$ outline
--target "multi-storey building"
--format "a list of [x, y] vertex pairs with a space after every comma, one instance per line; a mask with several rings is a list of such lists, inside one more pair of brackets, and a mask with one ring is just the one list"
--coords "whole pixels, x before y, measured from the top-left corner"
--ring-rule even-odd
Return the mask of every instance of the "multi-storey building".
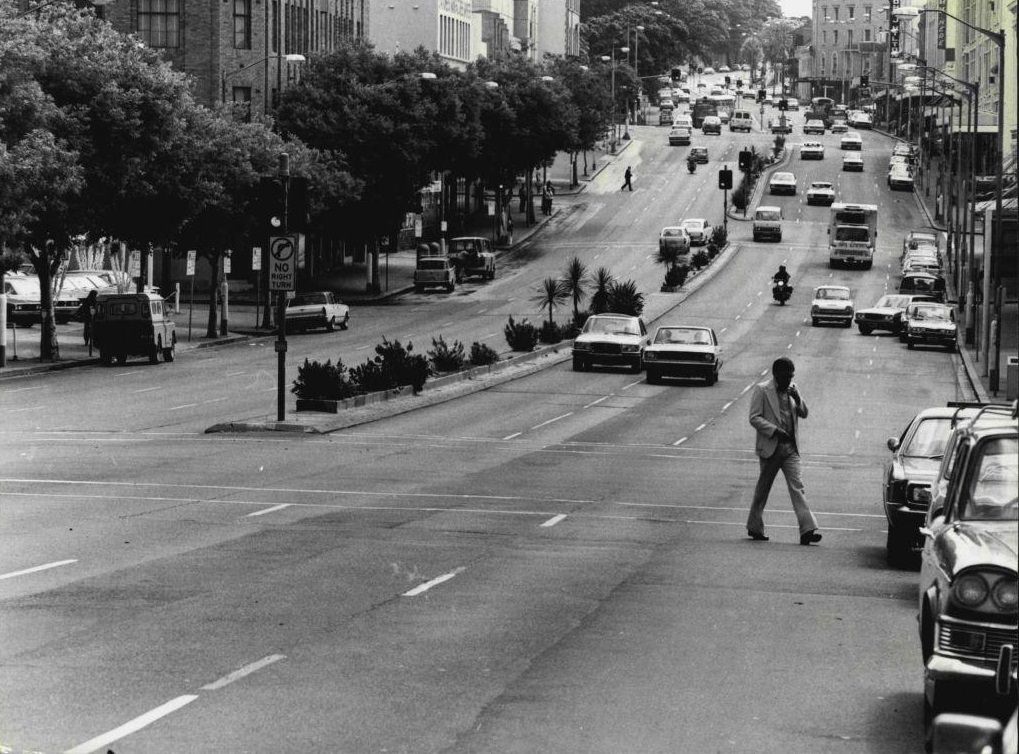
[[229, 0], [211, 3], [206, 0], [131, 0], [111, 3], [100, 8], [102, 15], [119, 31], [133, 33], [146, 45], [159, 50], [174, 67], [190, 75], [194, 80], [196, 97], [204, 104], [213, 106], [225, 101], [235, 103], [240, 114], [270, 112], [281, 90], [299, 78], [301, 56], [333, 49], [344, 39], [365, 38], [369, 29], [368, 0]]
[[567, 57], [577, 57], [580, 53], [580, 0], [540, 0], [538, 10], [540, 21], [537, 40], [537, 59], [541, 60], [545, 54], [549, 54]]
[[460, 69], [483, 53], [481, 31], [476, 23], [471, 0], [371, 0], [371, 27], [369, 38], [378, 50], [385, 53], [410, 52], [419, 47], [437, 52], [446, 63]]
[[859, 101], [861, 76], [871, 76], [878, 71], [885, 45], [879, 38], [879, 32], [885, 28], [884, 17], [878, 12], [888, 4], [879, 0], [814, 0], [811, 54], [812, 96], [827, 96], [844, 103]]

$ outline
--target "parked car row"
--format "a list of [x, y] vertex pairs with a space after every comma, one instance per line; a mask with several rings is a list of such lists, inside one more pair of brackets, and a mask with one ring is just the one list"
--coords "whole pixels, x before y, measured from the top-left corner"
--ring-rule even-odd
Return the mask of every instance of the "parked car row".
[[[928, 750], [1003, 752], [1002, 744], [1016, 745], [1000, 738], [1006, 719], [1014, 737], [1017, 700], [1017, 649], [1019, 642], [1019, 410], [1016, 405], [951, 403], [918, 411], [898, 437], [889, 438], [887, 445], [892, 454], [883, 472], [883, 507], [888, 527], [886, 549], [890, 565], [912, 563], [919, 554], [918, 611], [919, 642], [924, 674], [924, 717]], [[998, 732], [998, 746], [976, 736], [972, 748], [959, 739], [951, 749], [944, 733], [954, 726], [956, 733]], [[943, 713], [975, 713], [992, 718], [985, 723], [954, 717], [937, 717]]]
[[[64, 273], [62, 278], [56, 278], [57, 287], [53, 299], [55, 320], [62, 324], [69, 322], [85, 298], [94, 290], [100, 293], [112, 293], [128, 290], [133, 283], [130, 277], [125, 273], [112, 270], [76, 270]], [[30, 326], [41, 322], [41, 291], [38, 276], [33, 272], [17, 271], [7, 273], [4, 277], [4, 292], [7, 296], [7, 321], [14, 326]]]

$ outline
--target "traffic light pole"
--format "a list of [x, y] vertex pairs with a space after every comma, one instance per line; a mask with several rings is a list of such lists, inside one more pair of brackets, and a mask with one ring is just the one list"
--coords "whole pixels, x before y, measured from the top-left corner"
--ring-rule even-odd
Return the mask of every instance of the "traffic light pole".
[[[285, 312], [287, 298], [285, 292], [277, 291], [277, 339], [276, 343], [278, 383], [277, 390], [277, 421], [283, 422], [285, 418], [286, 374], [285, 360], [287, 350]], [[282, 235], [287, 235], [289, 228], [289, 183], [290, 179], [289, 162], [289, 157], [287, 153], [282, 153], [279, 158], [279, 175], [281, 179], [283, 197]]]

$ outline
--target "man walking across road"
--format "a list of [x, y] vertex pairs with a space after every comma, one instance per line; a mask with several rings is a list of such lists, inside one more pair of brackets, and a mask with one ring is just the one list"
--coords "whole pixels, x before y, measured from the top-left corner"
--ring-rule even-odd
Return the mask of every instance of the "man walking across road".
[[783, 472], [799, 527], [801, 545], [809, 545], [820, 541], [822, 537], [817, 531], [818, 523], [807, 505], [801, 471], [797, 427], [799, 418], [807, 418], [808, 408], [792, 379], [795, 371], [793, 362], [788, 357], [780, 357], [773, 362], [772, 379], [755, 386], [749, 412], [749, 421], [756, 431], [756, 452], [759, 458], [760, 473], [747, 521], [747, 533], [753, 540], [766, 541], [770, 538], [764, 534], [763, 512], [774, 480], [779, 470]]
[[623, 190], [628, 188], [632, 192], [633, 190], [631, 181], [632, 179], [632, 171], [630, 166], [627, 166], [624, 175], [624, 182], [621, 188]]

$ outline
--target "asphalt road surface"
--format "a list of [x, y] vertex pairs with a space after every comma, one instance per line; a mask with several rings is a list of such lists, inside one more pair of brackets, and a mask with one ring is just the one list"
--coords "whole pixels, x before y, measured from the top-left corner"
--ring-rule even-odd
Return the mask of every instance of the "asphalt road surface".
[[[776, 199], [787, 216], [783, 243], [753, 243], [748, 222], [729, 221], [734, 252], [716, 275], [675, 310], [658, 290], [663, 271], [654, 261], [658, 230], [687, 216], [722, 220], [715, 172], [747, 142], [766, 148], [770, 135], [694, 137], [710, 148], [711, 164], [688, 176], [684, 148], [667, 146], [666, 128], [632, 127], [633, 144], [549, 227], [507, 261], [494, 282], [465, 285], [452, 294], [410, 294], [395, 305], [356, 309], [349, 332], [294, 337], [291, 370], [306, 356], [355, 362], [385, 334], [427, 349], [432, 336], [499, 343], [507, 315], [541, 319], [532, 300], [540, 280], [561, 272], [572, 255], [638, 282], [662, 322], [711, 325], [723, 341], [725, 364], [717, 386], [678, 380], [655, 386], [621, 369], [572, 373], [569, 362], [458, 400], [324, 436], [201, 434], [212, 423], [274, 413], [275, 359], [269, 340], [191, 353], [166, 367], [83, 368], [0, 384], [0, 750], [16, 752], [806, 752], [914, 752], [922, 748], [921, 667], [915, 618], [916, 572], [886, 566], [880, 489], [886, 442], [922, 407], [969, 396], [954, 353], [906, 348], [893, 337], [809, 324], [809, 291], [821, 283], [848, 284], [862, 307], [894, 287], [900, 237], [923, 222], [912, 194], [888, 192], [883, 179], [891, 141], [865, 132], [864, 173], [841, 173], [837, 136], [826, 135], [824, 161], [798, 161], [799, 120], [789, 141], [800, 194]], [[819, 546], [801, 547], [784, 484], [777, 482], [765, 517], [770, 543], [746, 540], [745, 519], [757, 471], [747, 413], [750, 389], [780, 354], [796, 360], [796, 380], [812, 412], [801, 428], [807, 496], [825, 535]], [[878, 254], [870, 272], [828, 269], [825, 207], [806, 207], [804, 190], [811, 179], [835, 179], [840, 200], [875, 202], [881, 207]], [[795, 293], [783, 308], [770, 299], [770, 275], [781, 262], [791, 271]], [[626, 164], [633, 167], [635, 192], [619, 192]]]

